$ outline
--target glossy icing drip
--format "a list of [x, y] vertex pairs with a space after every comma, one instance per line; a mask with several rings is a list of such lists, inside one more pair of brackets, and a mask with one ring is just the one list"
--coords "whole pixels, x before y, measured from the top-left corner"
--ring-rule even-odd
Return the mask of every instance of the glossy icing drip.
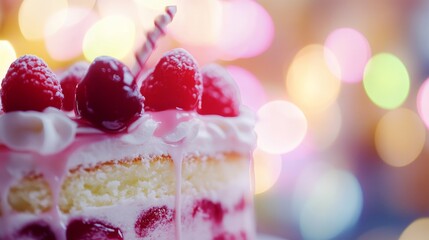
[[176, 111], [170, 111], [164, 111], [153, 114], [154, 120], [158, 122], [160, 126], [154, 131], [154, 136], [159, 137], [163, 140], [165, 144], [170, 145], [168, 152], [174, 163], [175, 169], [176, 189], [175, 200], [175, 230], [176, 240], [182, 240], [181, 227], [181, 195], [182, 175], [181, 175], [184, 156], [183, 148], [182, 146], [187, 143], [188, 138], [193, 138], [196, 134], [191, 133], [195, 128], [193, 124], [187, 124], [191, 122], [193, 118], [191, 113], [180, 114]]

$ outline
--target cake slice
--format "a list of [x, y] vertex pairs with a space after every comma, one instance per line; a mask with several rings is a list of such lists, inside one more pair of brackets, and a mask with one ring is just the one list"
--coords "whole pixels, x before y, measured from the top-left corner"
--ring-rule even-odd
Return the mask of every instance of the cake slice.
[[[76, 94], [63, 94], [55, 75], [51, 75], [46, 64], [36, 56], [23, 56], [13, 63], [2, 83], [1, 98], [4, 112], [0, 116], [0, 239], [190, 239], [227, 240], [255, 239], [250, 165], [255, 139], [253, 128], [255, 120], [253, 114], [240, 104], [238, 91], [233, 81], [222, 67], [215, 65], [206, 66], [200, 69], [191, 55], [183, 49], [175, 49], [166, 53], [144, 79], [136, 78], [124, 64], [110, 57], [100, 57], [92, 62], [83, 78], [77, 83]], [[75, 96], [75, 114], [64, 110], [55, 101], [64, 101], [64, 96]], [[37, 102], [33, 96], [52, 95]], [[14, 100], [16, 95], [26, 97], [29, 101]], [[39, 68], [29, 67], [35, 62]]]

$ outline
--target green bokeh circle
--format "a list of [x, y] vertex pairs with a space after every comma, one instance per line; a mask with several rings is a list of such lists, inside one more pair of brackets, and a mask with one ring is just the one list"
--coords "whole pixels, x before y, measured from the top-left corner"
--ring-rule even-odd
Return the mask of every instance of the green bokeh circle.
[[366, 93], [373, 103], [382, 108], [387, 109], [394, 109], [402, 105], [409, 93], [410, 87], [410, 80], [408, 72], [405, 66], [400, 59], [393, 55], [388, 53], [382, 53], [374, 56], [369, 60], [365, 68], [363, 82]]

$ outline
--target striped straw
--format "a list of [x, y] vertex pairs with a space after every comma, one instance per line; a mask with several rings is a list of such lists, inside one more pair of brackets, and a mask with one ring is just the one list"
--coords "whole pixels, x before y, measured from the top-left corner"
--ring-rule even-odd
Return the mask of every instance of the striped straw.
[[155, 28], [151, 31], [148, 32], [146, 38], [147, 38], [145, 43], [140, 50], [135, 53], [135, 57], [138, 65], [136, 70], [135, 79], [139, 79], [139, 78], [143, 71], [142, 71], [145, 64], [154, 50], [156, 42], [161, 36], [165, 35], [165, 29], [168, 24], [172, 21], [175, 14], [176, 14], [177, 8], [176, 6], [167, 6], [165, 9], [165, 13], [157, 17], [154, 22]]

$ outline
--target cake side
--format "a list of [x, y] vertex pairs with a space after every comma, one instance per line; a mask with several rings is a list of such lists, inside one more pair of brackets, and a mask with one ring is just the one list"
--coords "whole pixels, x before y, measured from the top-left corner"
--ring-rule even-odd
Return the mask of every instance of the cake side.
[[[135, 230], [125, 226], [135, 226], [139, 216], [127, 214], [125, 219], [117, 216], [119, 211], [131, 208], [137, 213], [142, 213], [147, 209], [165, 207], [174, 213], [175, 185], [175, 171], [172, 159], [168, 156], [158, 156], [151, 159], [136, 158], [128, 160], [105, 162], [90, 168], [82, 167], [70, 170], [62, 185], [59, 201], [62, 221], [66, 224], [75, 219], [93, 219], [102, 220], [116, 226], [120, 226], [122, 233], [129, 239], [137, 238]], [[241, 215], [245, 214], [251, 216], [252, 212], [249, 177], [249, 159], [245, 156], [233, 153], [212, 156], [192, 156], [185, 158], [183, 162], [181, 186], [183, 235], [193, 236], [191, 233], [203, 228], [212, 233], [221, 234], [211, 226], [216, 224], [218, 229], [227, 229], [223, 225], [238, 218], [243, 220]], [[29, 175], [11, 187], [8, 196], [8, 203], [16, 214], [9, 217], [17, 229], [35, 221], [40, 221], [39, 217], [27, 217], [25, 221], [21, 218], [26, 214], [33, 213], [37, 216], [44, 212], [47, 216], [52, 209], [53, 198], [47, 181], [40, 175]], [[163, 234], [167, 239], [173, 232], [166, 233], [161, 225], [150, 230], [147, 235]], [[231, 229], [238, 235], [240, 231], [249, 235], [252, 224], [250, 221], [245, 229]], [[194, 223], [199, 222], [200, 227]], [[236, 224], [232, 226], [241, 226]]]

